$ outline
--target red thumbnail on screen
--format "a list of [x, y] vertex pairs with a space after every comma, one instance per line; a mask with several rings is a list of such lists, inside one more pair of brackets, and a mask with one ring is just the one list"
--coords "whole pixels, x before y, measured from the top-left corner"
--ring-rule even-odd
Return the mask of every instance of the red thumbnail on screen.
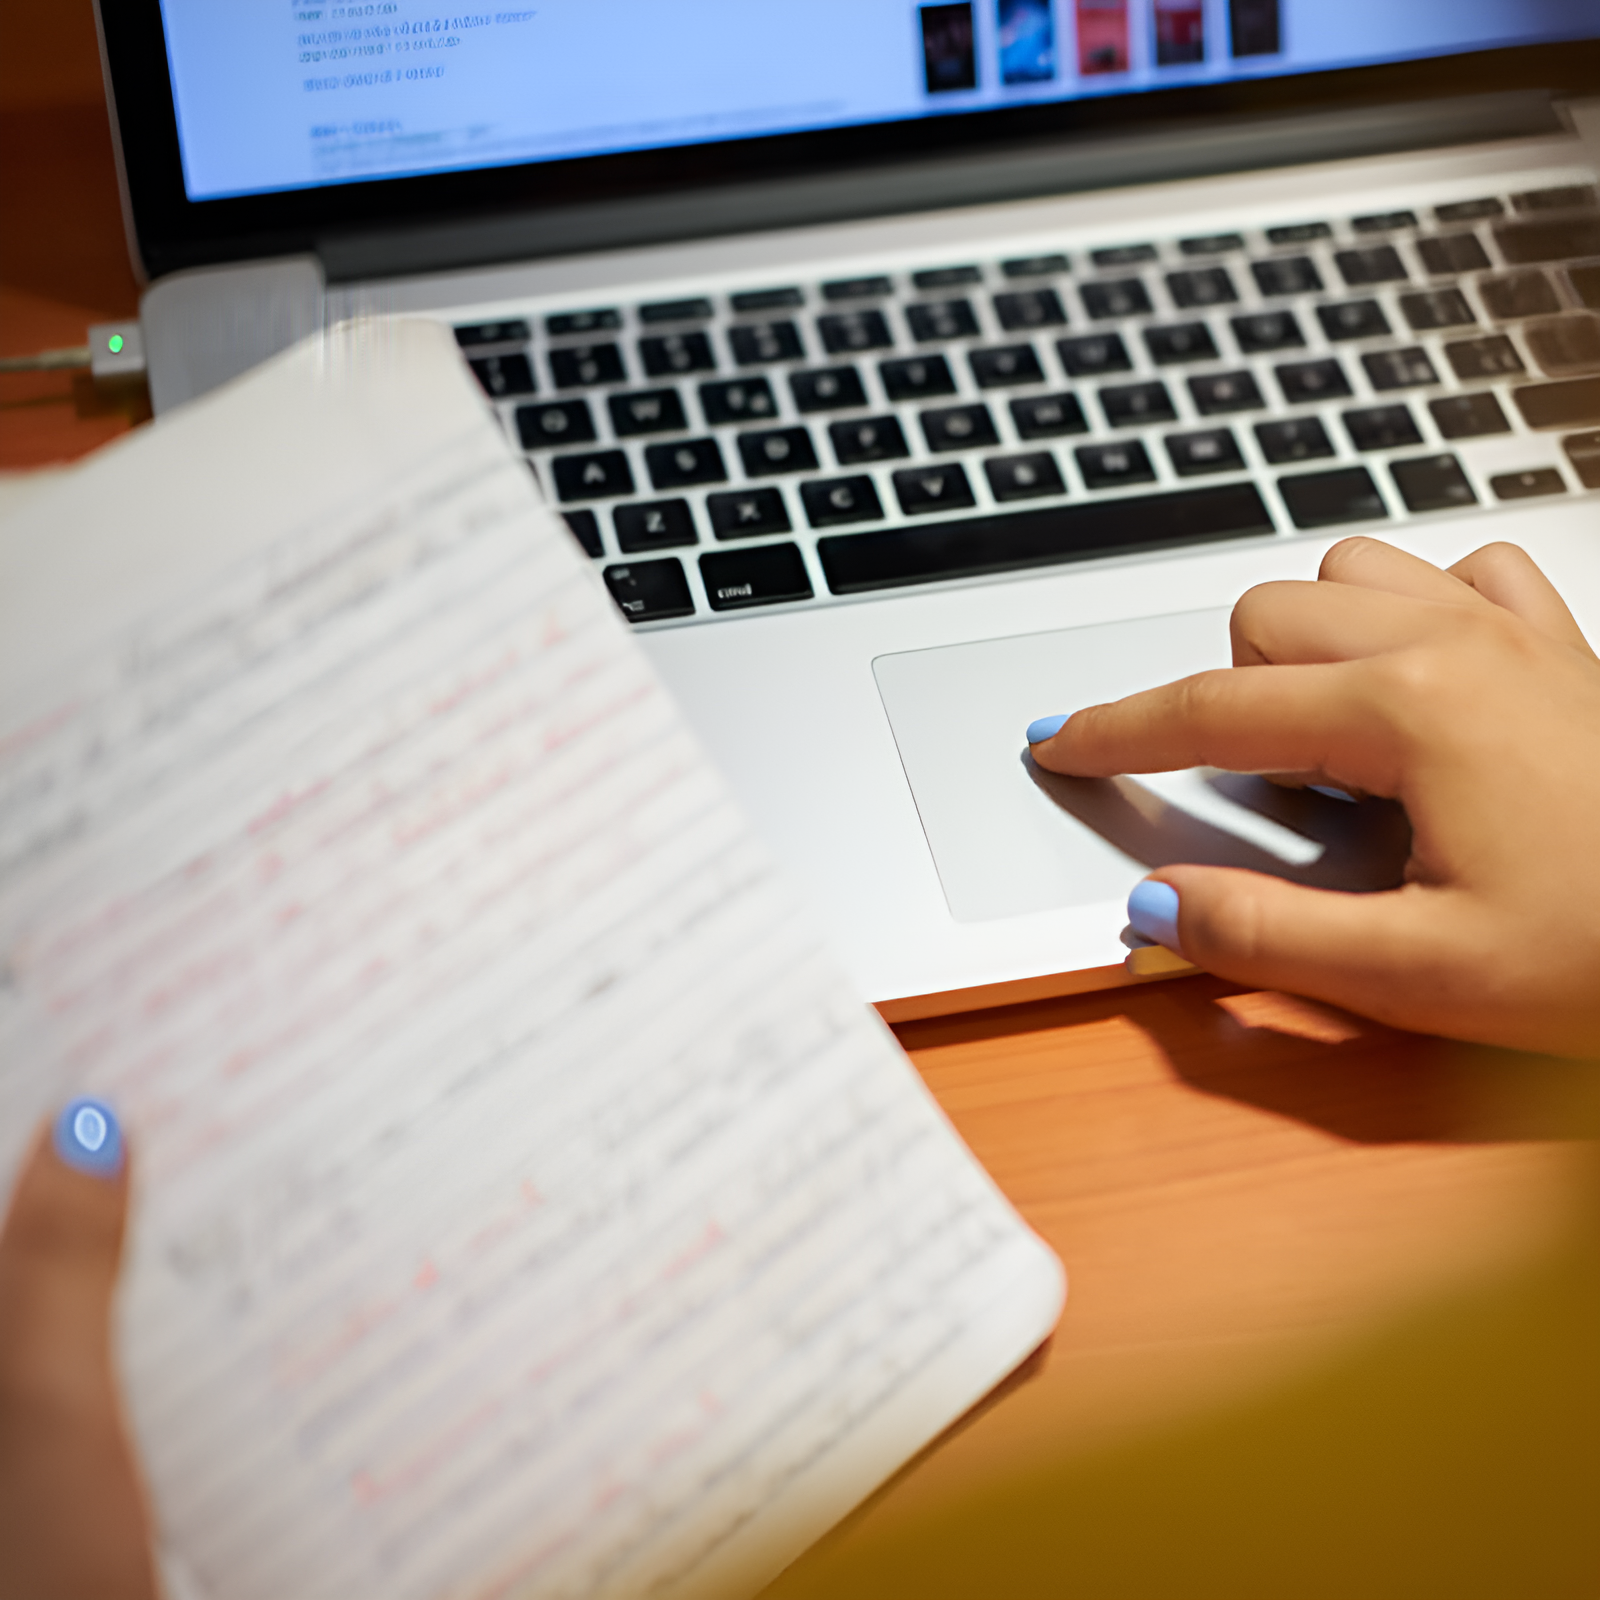
[[1204, 15], [1203, 0], [1154, 0], [1155, 48], [1156, 65], [1161, 66], [1204, 61], [1205, 56]]
[[1076, 10], [1079, 72], [1083, 75], [1128, 71], [1129, 63], [1129, 38], [1127, 0], [1077, 0]]

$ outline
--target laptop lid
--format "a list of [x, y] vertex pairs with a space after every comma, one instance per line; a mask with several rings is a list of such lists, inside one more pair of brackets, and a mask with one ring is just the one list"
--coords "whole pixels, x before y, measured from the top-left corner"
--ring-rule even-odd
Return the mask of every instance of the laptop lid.
[[[495, 0], [480, 9], [398, 0], [103, 0], [97, 6], [136, 252], [150, 277], [191, 266], [303, 252], [396, 269], [543, 253], [801, 220], [805, 204], [821, 214], [908, 209], [994, 195], [994, 169], [970, 166], [986, 153], [1017, 181], [1062, 188], [1128, 180], [1124, 165], [1093, 160], [1117, 135], [1144, 134], [1153, 177], [1179, 159], [1193, 132], [1276, 115], [1522, 89], [1575, 91], [1600, 76], [1595, 0], [1136, 0], [758, 0]], [[1024, 159], [1041, 146], [1088, 149], [1070, 175]], [[1455, 123], [1457, 138], [1520, 131], [1480, 109]], [[1251, 165], [1296, 158], [1292, 145], [1250, 140]], [[514, 225], [466, 236], [460, 224], [510, 218]], [[406, 233], [435, 242], [408, 250], [387, 243]]]

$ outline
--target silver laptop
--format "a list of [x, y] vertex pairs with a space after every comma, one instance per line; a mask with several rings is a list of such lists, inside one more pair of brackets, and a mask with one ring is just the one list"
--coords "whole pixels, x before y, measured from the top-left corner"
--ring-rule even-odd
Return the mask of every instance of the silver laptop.
[[1227, 660], [1227, 607], [1252, 582], [1310, 575], [1333, 538], [1368, 530], [1443, 562], [1496, 537], [1523, 542], [1600, 627], [1600, 214], [1586, 85], [1600, 85], [1597, 0], [970, 0], [544, 0], [530, 8], [445, 12], [413, 0], [122, 0], [98, 8], [134, 254], [150, 281], [141, 318], [156, 409], [179, 405], [328, 321], [379, 309], [445, 319], [500, 418], [870, 997], [899, 1017], [1083, 987], [1121, 974], [1127, 889], [1163, 860], [1229, 860], [1356, 890], [1392, 882], [1404, 855], [1403, 817], [1210, 771], [1095, 785], [1049, 779], [1026, 760], [1027, 723]]

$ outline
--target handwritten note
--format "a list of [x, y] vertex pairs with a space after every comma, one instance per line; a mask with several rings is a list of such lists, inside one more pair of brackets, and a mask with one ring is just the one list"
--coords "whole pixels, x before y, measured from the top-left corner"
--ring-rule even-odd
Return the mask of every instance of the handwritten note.
[[[13, 1127], [68, 1086], [107, 1095], [126, 1115], [137, 1156], [137, 1221], [123, 1309], [122, 1359], [165, 1540], [209, 1599], [742, 1593], [763, 1581], [992, 1384], [1048, 1331], [1060, 1299], [1059, 1269], [962, 1149], [891, 1040], [836, 974], [564, 529], [543, 509], [436, 328], [402, 325], [296, 353], [111, 460], [63, 509], [44, 497], [0, 538], [0, 555], [30, 549], [16, 608], [51, 589], [27, 540], [99, 508], [105, 529], [81, 529], [71, 558], [114, 538], [117, 495], [162, 495], [162, 467], [217, 438], [282, 464], [271, 506], [251, 508], [252, 534], [207, 564], [171, 559], [164, 599], [105, 625], [67, 661], [13, 660], [0, 710], [0, 1112]], [[302, 451], [338, 454], [329, 427], [353, 440], [345, 471], [293, 472]], [[204, 500], [173, 506], [203, 539]]]

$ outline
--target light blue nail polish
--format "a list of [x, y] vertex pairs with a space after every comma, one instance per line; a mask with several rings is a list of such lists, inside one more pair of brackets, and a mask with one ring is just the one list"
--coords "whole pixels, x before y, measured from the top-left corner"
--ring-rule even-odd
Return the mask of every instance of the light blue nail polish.
[[1030, 724], [1026, 733], [1027, 742], [1031, 745], [1045, 741], [1054, 736], [1069, 718], [1066, 714], [1040, 718]]
[[1178, 892], [1169, 884], [1153, 880], [1145, 880], [1136, 885], [1128, 898], [1127, 911], [1129, 923], [1138, 934], [1179, 954], [1183, 954], [1178, 936], [1177, 923], [1179, 904]]
[[1327, 797], [1348, 803], [1356, 803], [1353, 796], [1341, 788], [1316, 784], [1311, 784], [1308, 788]]
[[57, 1153], [70, 1167], [94, 1176], [110, 1179], [120, 1172], [124, 1157], [124, 1145], [117, 1118], [106, 1104], [91, 1098], [77, 1098], [69, 1103], [56, 1119], [53, 1142]]

